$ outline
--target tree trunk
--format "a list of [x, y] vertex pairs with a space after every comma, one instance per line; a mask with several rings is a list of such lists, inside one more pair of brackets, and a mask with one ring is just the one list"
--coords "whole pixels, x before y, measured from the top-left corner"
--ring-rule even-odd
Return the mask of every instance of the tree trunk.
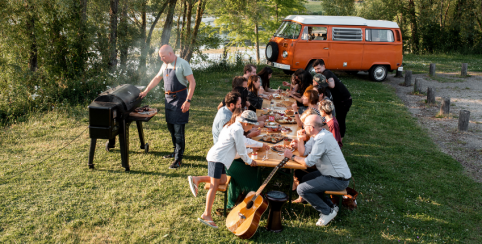
[[431, 87], [428, 87], [427, 90], [427, 103], [430, 104], [434, 104], [435, 102], [435, 89]]
[[177, 27], [176, 40], [175, 44], [173, 48], [178, 48], [180, 45], [181, 31], [180, 27], [181, 29], [180, 21], [181, 23], [182, 9], [182, 4], [181, 2], [181, 7], [179, 11], [177, 22]]
[[186, 39], [185, 31], [186, 19], [187, 9], [187, 5], [186, 1], [188, 0], [184, 0], [183, 3], [183, 8], [182, 25], [181, 31], [180, 44], [180, 54], [182, 54], [185, 44], [185, 37]]
[[443, 115], [448, 115], [450, 111], [450, 97], [445, 97], [441, 99], [443, 100], [442, 101], [440, 110], [440, 114]]
[[460, 110], [459, 117], [458, 126], [458, 130], [461, 131], [467, 131], [468, 129], [469, 122], [470, 116], [470, 111], [464, 110]]
[[433, 63], [431, 63], [429, 69], [429, 74], [430, 76], [434, 76], [435, 75], [436, 65]]
[[109, 62], [108, 64], [111, 72], [115, 71], [117, 64], [117, 52], [116, 48], [117, 34], [117, 25], [118, 1], [120, 0], [110, 0], [110, 26], [109, 47]]
[[171, 33], [172, 24], [173, 20], [173, 16], [175, 9], [177, 1], [178, 0], [169, 0], [169, 7], [168, 11], [164, 25], [161, 37], [161, 46], [165, 44], [169, 44], [169, 41]]
[[180, 52], [180, 58], [181, 56], [184, 60], [185, 58], [185, 57], [191, 48], [190, 46], [191, 28], [192, 22], [191, 24], [192, 18], [192, 10], [194, 5], [193, 4], [192, 0], [187, 0], [187, 11], [186, 18], [187, 18], [185, 35], [183, 40], [182, 40], [184, 43], [183, 48]]
[[418, 46], [419, 40], [418, 35], [417, 20], [415, 6], [414, 0], [409, 0], [409, 13], [411, 25], [411, 30], [412, 34], [411, 38], [413, 47], [412, 48], [412, 49], [414, 53], [418, 53], [419, 49], [419, 44]]
[[259, 34], [258, 30], [259, 30], [258, 26], [258, 22], [256, 21], [255, 27], [256, 43], [256, 57], [257, 65], [261, 64], [260, 63], [259, 46]]
[[30, 70], [30, 71], [34, 72], [37, 70], [38, 66], [38, 52], [36, 40], [35, 29], [35, 17], [34, 12], [35, 14], [34, 6], [29, 2], [28, 1], [25, 5], [27, 14], [27, 20], [26, 27], [29, 38], [30, 43], [29, 58], [28, 66]]
[[124, 0], [124, 4], [121, 11], [120, 24], [119, 28], [120, 28], [119, 34], [120, 50], [120, 66], [121, 70], [126, 71], [127, 65], [128, 51], [129, 45], [127, 42], [126, 37], [127, 39], [128, 25], [127, 17], [128, 1]]
[[406, 71], [405, 72], [405, 80], [404, 85], [407, 86], [411, 86], [412, 72], [413, 71], [408, 70]]
[[150, 28], [149, 33], [147, 36], [145, 44], [146, 44], [146, 49], [150, 49], [150, 45], [152, 34], [159, 19], [162, 14], [167, 6], [168, 2], [166, 1], [162, 6]]
[[192, 47], [195, 45], [198, 32], [207, 1], [208, 0], [202, 1], [204, 0], [199, 0], [197, 9], [196, 14], [195, 24], [193, 32], [191, 38], [190, 43], [190, 47], [184, 59], [189, 62], [192, 57], [193, 49]]
[[141, 28], [140, 32], [141, 44], [141, 54], [139, 60], [139, 66], [138, 70], [140, 74], [144, 74], [146, 69], [146, 55], [147, 57], [146, 35], [147, 19], [146, 21], [147, 4], [147, 0], [142, 1], [141, 10]]

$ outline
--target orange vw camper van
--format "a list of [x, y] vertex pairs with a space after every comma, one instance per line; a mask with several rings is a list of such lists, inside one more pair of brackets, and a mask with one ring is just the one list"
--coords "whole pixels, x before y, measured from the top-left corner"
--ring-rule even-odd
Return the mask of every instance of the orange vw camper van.
[[373, 20], [367, 20], [361, 17], [339, 16], [291, 15], [285, 18], [275, 34], [269, 41], [266, 48], [266, 57], [269, 65], [284, 70], [287, 74], [301, 68], [312, 71], [312, 64], [315, 59], [323, 59], [328, 70], [342, 70], [350, 72], [369, 71], [370, 78], [376, 81], [383, 81], [389, 72], [401, 67], [403, 58], [401, 32], [397, 23], [389, 21]]

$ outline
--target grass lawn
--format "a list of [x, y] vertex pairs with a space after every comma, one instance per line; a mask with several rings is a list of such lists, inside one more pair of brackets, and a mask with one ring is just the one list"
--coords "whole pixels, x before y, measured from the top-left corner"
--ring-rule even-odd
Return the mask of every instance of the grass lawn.
[[403, 59], [403, 64], [404, 70], [412, 70], [413, 73], [422, 74], [422, 73], [429, 74], [429, 69], [430, 63], [436, 63], [436, 73], [449, 73], [456, 72], [459, 76], [461, 71], [462, 63], [468, 63], [468, 72], [482, 72], [482, 55], [471, 55], [449, 54], [434, 54], [424, 55], [404, 54]]
[[[465, 176], [462, 166], [450, 157], [440, 152], [388, 85], [359, 79], [353, 76], [341, 77], [352, 94], [354, 103], [348, 115], [347, 128], [343, 151], [356, 181], [356, 189], [360, 192], [357, 211], [349, 211], [343, 208], [333, 222], [325, 228], [314, 226], [319, 216], [310, 205], [293, 205], [292, 213], [283, 212], [284, 230], [278, 234], [265, 231], [267, 212], [263, 215], [259, 230], [250, 241], [240, 240], [225, 228], [224, 218], [213, 215], [214, 219], [221, 228], [217, 231], [195, 221], [204, 210], [206, 190], [200, 190], [200, 196], [195, 199], [189, 191], [187, 175], [207, 175], [206, 154], [212, 144], [211, 125], [216, 112], [215, 108], [230, 88], [232, 76], [241, 73], [241, 69], [225, 72], [194, 72], [198, 84], [191, 107], [190, 122], [186, 128], [186, 152], [183, 166], [178, 170], [168, 170], [169, 161], [160, 156], [171, 152], [171, 143], [163, 115], [164, 105], [152, 91], [146, 103], [161, 110], [160, 114], [144, 125], [146, 140], [150, 145], [150, 151], [147, 155], [140, 149], [135, 125], [130, 126], [130, 172], [123, 172], [118, 145], [110, 153], [104, 150], [105, 140], [98, 140], [94, 162], [96, 170], [88, 169], [89, 136], [87, 131], [62, 151], [55, 153], [88, 127], [88, 113], [85, 105], [66, 110], [55, 110], [45, 114], [32, 115], [28, 121], [3, 128], [0, 133], [0, 243], [65, 242], [120, 243], [147, 242], [170, 243], [188, 242], [193, 243], [257, 242], [268, 243], [326, 243], [447, 242], [480, 243], [482, 239], [482, 185]], [[271, 189], [287, 190], [288, 182], [286, 178], [278, 177], [272, 181]], [[276, 70], [273, 87], [290, 78]], [[218, 194], [214, 208], [222, 208], [222, 195]], [[406, 68], [415, 57], [405, 55]]]

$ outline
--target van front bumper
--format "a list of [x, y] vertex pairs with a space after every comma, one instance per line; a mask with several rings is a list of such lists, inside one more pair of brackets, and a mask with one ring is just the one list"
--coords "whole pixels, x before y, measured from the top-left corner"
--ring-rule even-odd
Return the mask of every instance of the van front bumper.
[[285, 70], [290, 70], [290, 65], [283, 64], [269, 61], [267, 61], [267, 64], [270, 66]]

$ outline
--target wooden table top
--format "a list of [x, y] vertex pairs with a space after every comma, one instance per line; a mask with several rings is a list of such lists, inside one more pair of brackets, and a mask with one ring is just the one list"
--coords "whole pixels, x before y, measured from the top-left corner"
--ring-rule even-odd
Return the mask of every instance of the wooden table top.
[[[280, 155], [276, 152], [270, 149], [268, 151], [268, 159], [263, 161], [262, 162], [262, 158], [266, 155], [266, 150], [262, 149], [257, 151], [258, 153], [258, 159], [256, 159], [258, 166], [269, 167], [275, 167], [281, 162], [284, 157], [283, 155]], [[291, 139], [295, 139], [297, 138], [296, 134], [298, 129], [302, 129], [296, 125], [298, 124], [281, 124], [282, 126], [290, 128], [291, 132], [287, 133], [286, 136]], [[282, 168], [297, 169], [306, 169], [305, 166], [291, 160], [290, 159]], [[263, 104], [263, 108], [269, 108], [270, 101], [264, 98]], [[267, 132], [263, 132], [258, 136], [250, 139], [258, 141], [262, 138], [263, 135], [267, 134]], [[270, 146], [281, 145], [285, 142], [282, 141], [276, 144], [268, 143], [261, 141], [261, 142], [265, 143]], [[257, 116], [267, 112], [265, 112], [261, 109], [256, 111]], [[283, 99], [273, 99], [275, 104], [285, 100]], [[286, 108], [275, 107], [274, 110], [284, 111]], [[300, 156], [298, 151], [296, 150], [292, 153], [297, 156]], [[293, 102], [296, 101], [292, 98], [289, 98], [289, 101]], [[248, 155], [251, 156], [251, 154]]]

